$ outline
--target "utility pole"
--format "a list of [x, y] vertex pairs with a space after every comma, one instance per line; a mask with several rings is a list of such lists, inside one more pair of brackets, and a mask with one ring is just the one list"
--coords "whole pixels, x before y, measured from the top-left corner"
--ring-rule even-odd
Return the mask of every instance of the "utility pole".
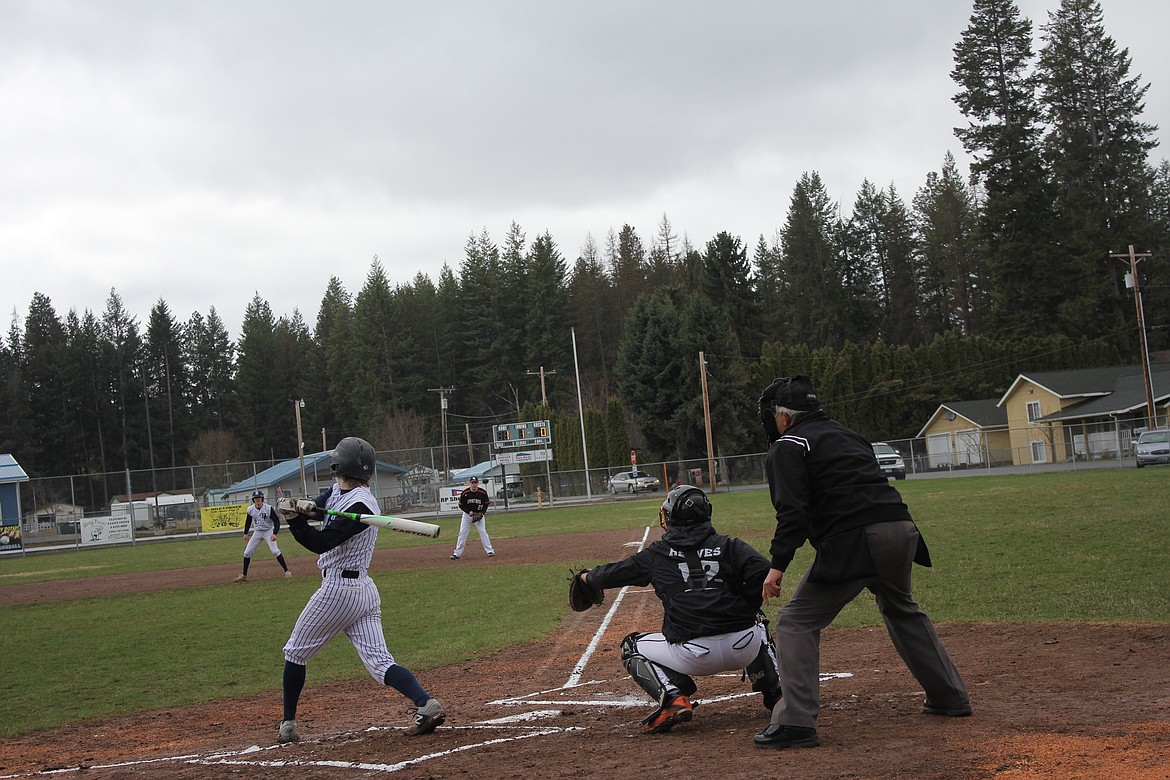
[[1151, 257], [1151, 253], [1135, 253], [1134, 245], [1130, 244], [1128, 248], [1128, 253], [1110, 253], [1111, 257], [1129, 261], [1130, 270], [1126, 275], [1126, 286], [1132, 288], [1134, 295], [1143, 370], [1143, 379], [1146, 397], [1147, 415], [1147, 428], [1156, 428], [1156, 414], [1154, 408], [1152, 381], [1144, 317], [1144, 306], [1142, 301], [1137, 271], [1137, 265], [1140, 259]]
[[444, 479], [449, 478], [449, 462], [447, 446], [447, 424], [446, 420], [447, 402], [447, 393], [453, 392], [455, 388], [451, 387], [444, 387], [440, 388], [431, 388], [427, 391], [440, 393], [441, 419], [441, 438], [443, 462]]
[[294, 407], [297, 433], [298, 453], [300, 476], [303, 497], [308, 495], [305, 469], [304, 462], [304, 445], [302, 429], [301, 410], [305, 404], [303, 399], [295, 399], [291, 401]]
[[469, 468], [475, 465], [472, 442], [469, 423], [465, 423], [465, 436], [467, 448]]
[[539, 374], [541, 383], [542, 399], [542, 406], [548, 408], [545, 384], [545, 375], [555, 375], [557, 371], [553, 370], [546, 372], [545, 371], [543, 366], [541, 366], [539, 372], [527, 371], [526, 374], [534, 376]]
[[701, 378], [701, 384], [705, 424], [706, 440], [708, 459], [708, 468], [710, 484], [710, 492], [715, 494], [717, 485], [714, 464], [713, 446], [709, 405], [705, 352], [699, 351], [699, 363]]

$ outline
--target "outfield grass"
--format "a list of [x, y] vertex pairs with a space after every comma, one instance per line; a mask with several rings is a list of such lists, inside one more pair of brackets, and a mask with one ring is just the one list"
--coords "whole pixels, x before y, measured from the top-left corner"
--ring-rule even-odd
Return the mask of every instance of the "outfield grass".
[[[1170, 567], [1170, 518], [1165, 510], [1168, 469], [1145, 469], [913, 480], [897, 483], [931, 547], [935, 568], [915, 570], [915, 595], [936, 621], [1170, 621], [1170, 604], [1164, 583]], [[11, 736], [67, 723], [279, 689], [281, 648], [295, 619], [317, 582], [310, 578], [254, 582], [245, 594], [229, 585], [0, 608], [0, 651], [10, 672], [0, 680], [0, 735]], [[375, 574], [384, 599], [384, 621], [390, 649], [406, 667], [421, 669], [454, 663], [507, 645], [530, 641], [552, 630], [566, 613], [565, 576], [570, 565], [588, 564], [566, 546], [563, 563], [540, 565], [508, 563], [506, 557], [487, 567], [396, 569]], [[172, 543], [0, 558], [0, 604], [7, 585], [90, 576], [178, 568], [239, 560], [243, 539], [233, 536]], [[657, 498], [492, 515], [491, 534], [504, 550], [509, 537], [642, 527], [657, 522]], [[773, 516], [766, 490], [713, 495], [716, 528], [744, 538], [766, 554]], [[330, 644], [309, 669], [309, 683], [360, 678], [366, 673], [343, 637]], [[444, 536], [437, 541], [389, 533], [379, 534], [379, 546], [437, 545], [446, 557], [457, 522], [444, 518]], [[880, 625], [871, 599], [861, 597], [843, 611], [836, 626]], [[807, 547], [799, 552], [786, 578], [786, 594], [813, 557]], [[310, 556], [288, 536], [282, 536], [286, 556]], [[256, 667], [271, 664], [270, 680], [257, 679]]]

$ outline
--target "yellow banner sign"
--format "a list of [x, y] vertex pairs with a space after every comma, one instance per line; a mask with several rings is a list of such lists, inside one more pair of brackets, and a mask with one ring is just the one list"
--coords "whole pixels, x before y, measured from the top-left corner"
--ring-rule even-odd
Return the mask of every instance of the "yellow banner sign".
[[201, 531], [206, 532], [233, 530], [243, 530], [246, 520], [247, 504], [234, 504], [221, 506], [205, 507], [201, 508]]

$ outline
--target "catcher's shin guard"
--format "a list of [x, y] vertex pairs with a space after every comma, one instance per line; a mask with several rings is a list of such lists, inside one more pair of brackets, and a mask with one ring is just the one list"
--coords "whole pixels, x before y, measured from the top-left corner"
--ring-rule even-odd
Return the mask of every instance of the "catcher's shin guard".
[[649, 660], [637, 651], [637, 642], [645, 633], [635, 632], [628, 635], [621, 643], [621, 660], [633, 680], [654, 699], [661, 705], [665, 704], [672, 687], [684, 696], [692, 696], [696, 690], [696, 685], [691, 677]]
[[751, 682], [753, 691], [760, 692], [763, 696], [765, 709], [771, 710], [781, 697], [781, 687], [778, 672], [778, 664], [770, 637], [768, 641], [762, 642], [757, 656], [745, 669], [747, 677]]

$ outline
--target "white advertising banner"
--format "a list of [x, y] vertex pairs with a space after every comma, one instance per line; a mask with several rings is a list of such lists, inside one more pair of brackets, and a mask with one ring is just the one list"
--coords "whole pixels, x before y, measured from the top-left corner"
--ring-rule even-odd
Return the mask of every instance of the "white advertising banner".
[[134, 540], [131, 518], [129, 514], [116, 514], [116, 515], [82, 518], [80, 522], [81, 534], [81, 542], [82, 546], [120, 543], [128, 543]]
[[553, 453], [550, 447], [536, 450], [512, 452], [500, 452], [495, 454], [494, 458], [497, 463], [509, 465], [534, 462], [549, 461], [553, 460]]

